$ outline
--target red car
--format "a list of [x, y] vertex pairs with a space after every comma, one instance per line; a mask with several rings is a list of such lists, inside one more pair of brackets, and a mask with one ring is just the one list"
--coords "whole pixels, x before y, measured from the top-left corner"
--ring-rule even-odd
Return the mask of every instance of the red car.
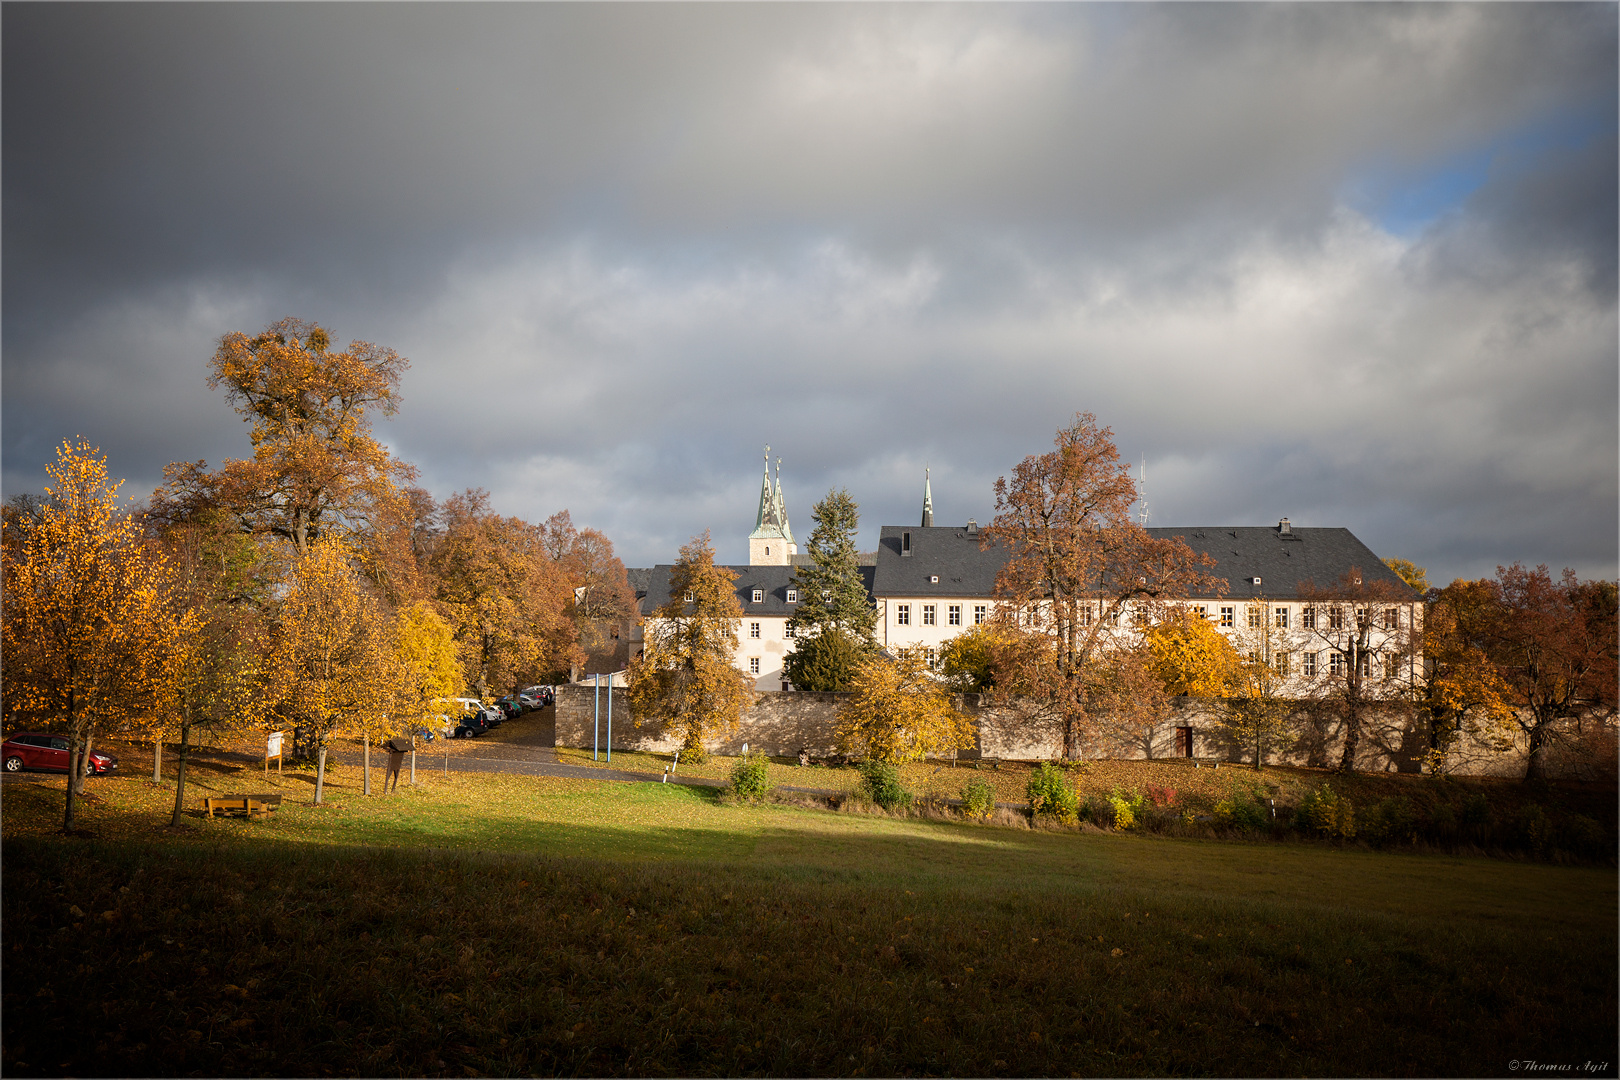
[[[7, 772], [19, 772], [25, 769], [66, 773], [69, 771], [69, 741], [67, 736], [41, 733], [20, 733], [0, 744], [0, 757]], [[86, 774], [105, 774], [117, 769], [117, 758], [92, 749], [86, 770]]]

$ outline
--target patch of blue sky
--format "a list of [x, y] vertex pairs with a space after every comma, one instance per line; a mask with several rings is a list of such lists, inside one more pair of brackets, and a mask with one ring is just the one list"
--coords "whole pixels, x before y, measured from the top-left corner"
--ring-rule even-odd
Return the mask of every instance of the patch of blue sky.
[[1616, 107], [1610, 102], [1560, 114], [1436, 161], [1404, 163], [1377, 162], [1352, 175], [1340, 191], [1344, 202], [1378, 223], [1386, 231], [1401, 238], [1414, 236], [1448, 213], [1458, 209], [1496, 173], [1533, 170], [1540, 158], [1584, 146], [1596, 138], [1613, 138], [1616, 130]]

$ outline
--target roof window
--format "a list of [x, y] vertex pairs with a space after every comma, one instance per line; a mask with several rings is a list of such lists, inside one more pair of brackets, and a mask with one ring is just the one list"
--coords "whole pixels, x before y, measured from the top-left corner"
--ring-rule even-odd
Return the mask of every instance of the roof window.
[[903, 531], [901, 537], [901, 556], [908, 557], [912, 554], [911, 545], [911, 533], [908, 531]]

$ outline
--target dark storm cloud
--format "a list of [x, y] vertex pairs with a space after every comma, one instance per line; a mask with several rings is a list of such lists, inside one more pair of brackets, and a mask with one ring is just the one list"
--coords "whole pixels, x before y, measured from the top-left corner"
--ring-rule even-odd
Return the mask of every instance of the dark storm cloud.
[[[990, 483], [1080, 408], [1113, 425], [1128, 459], [1148, 454], [1155, 523], [1270, 520], [1351, 525], [1381, 552], [1427, 560], [1440, 578], [1519, 558], [1616, 573], [1615, 12], [1612, 5], [739, 6], [501, 5], [7, 5], [4, 17], [5, 491], [35, 489], [51, 444], [81, 432], [104, 446], [134, 487], [151, 488], [166, 460], [245, 454], [241, 425], [202, 378], [214, 339], [294, 312], [412, 356], [402, 413], [381, 432], [439, 494], [470, 484], [491, 487], [502, 510], [540, 518], [562, 506], [609, 532], [632, 563], [665, 559], [689, 535], [712, 526], [723, 557], [742, 558], [764, 442], [783, 454], [793, 515], [807, 533], [809, 503], [830, 487], [849, 487], [871, 527], [916, 516], [924, 465], [932, 465], [941, 520], [990, 515]], [[1433, 213], [1390, 232], [1353, 193], [1382, 176], [1379, 199]]]

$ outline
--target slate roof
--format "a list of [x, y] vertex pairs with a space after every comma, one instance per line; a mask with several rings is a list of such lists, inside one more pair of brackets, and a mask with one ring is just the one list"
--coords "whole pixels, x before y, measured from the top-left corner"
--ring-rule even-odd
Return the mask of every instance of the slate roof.
[[[995, 578], [1008, 557], [1004, 549], [994, 545], [981, 550], [982, 530], [969, 534], [966, 526], [942, 527], [882, 526], [880, 533], [873, 590], [876, 596], [933, 597], [985, 597], [993, 593]], [[911, 556], [902, 555], [902, 549], [909, 535]]]
[[[786, 591], [794, 585], [795, 567], [775, 565], [731, 565], [723, 567], [736, 575], [735, 587], [738, 601], [746, 618], [757, 616], [791, 617], [797, 610], [799, 604], [786, 602]], [[648, 569], [648, 587], [641, 604], [642, 615], [649, 615], [670, 600], [669, 581], [674, 568], [672, 564], [660, 564]], [[861, 567], [861, 573], [869, 595], [871, 595], [873, 567]], [[763, 589], [764, 599], [759, 603], [753, 603], [752, 596], [755, 587]]]
[[[1387, 582], [1403, 590], [1412, 600], [1418, 597], [1364, 544], [1345, 528], [1292, 528], [1284, 535], [1277, 526], [1152, 527], [1147, 531], [1156, 538], [1181, 537], [1194, 551], [1212, 556], [1217, 562], [1210, 572], [1228, 581], [1225, 596], [1242, 599], [1259, 596], [1283, 600], [1298, 598], [1301, 584], [1310, 580], [1320, 587], [1331, 587], [1348, 569], [1359, 566], [1365, 583]], [[966, 528], [885, 526], [881, 529], [874, 594], [881, 597], [971, 597], [992, 595], [997, 574], [1007, 560], [1006, 551], [994, 545], [980, 549], [980, 534], [969, 534]], [[911, 556], [900, 553], [909, 535]]]
[[[1227, 597], [1244, 599], [1258, 595], [1281, 600], [1298, 599], [1300, 585], [1311, 580], [1318, 587], [1333, 587], [1352, 566], [1360, 569], [1364, 583], [1388, 582], [1414, 601], [1419, 597], [1347, 528], [1292, 528], [1285, 534], [1277, 527], [1209, 526], [1149, 528], [1148, 532], [1158, 538], [1179, 537], [1196, 552], [1211, 555], [1217, 562], [1210, 572], [1228, 581]], [[1261, 578], [1261, 585], [1252, 584], [1255, 577]]]

